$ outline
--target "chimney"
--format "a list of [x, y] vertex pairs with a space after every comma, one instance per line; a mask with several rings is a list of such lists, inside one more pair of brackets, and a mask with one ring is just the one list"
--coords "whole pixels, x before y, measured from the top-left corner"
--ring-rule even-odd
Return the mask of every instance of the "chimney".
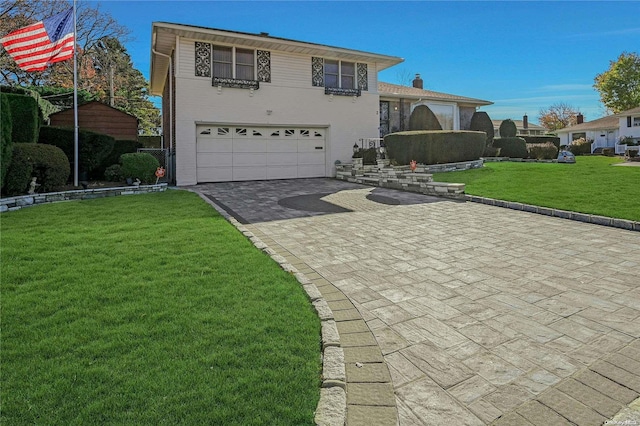
[[578, 113], [576, 117], [576, 120], [577, 124], [582, 124], [584, 121], [584, 116], [580, 113]]
[[523, 117], [523, 129], [528, 129], [528, 117], [525, 112], [525, 115]]
[[423, 81], [421, 78], [420, 74], [416, 74], [415, 78], [413, 81], [413, 86], [414, 88], [423, 89]]

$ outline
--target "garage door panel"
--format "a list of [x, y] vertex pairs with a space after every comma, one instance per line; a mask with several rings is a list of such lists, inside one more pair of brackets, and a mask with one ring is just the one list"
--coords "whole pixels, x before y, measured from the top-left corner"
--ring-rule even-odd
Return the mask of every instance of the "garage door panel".
[[325, 162], [325, 155], [323, 151], [318, 153], [298, 153], [298, 164], [303, 165], [322, 165], [324, 168]]
[[233, 166], [233, 181], [254, 180], [263, 180], [267, 179], [266, 167], [239, 167]]
[[298, 143], [296, 140], [276, 139], [270, 139], [267, 143], [267, 152], [288, 152], [293, 153], [297, 152], [298, 148]]
[[197, 153], [206, 152], [214, 153], [221, 152], [232, 152], [233, 150], [232, 139], [214, 139], [208, 138], [206, 139], [198, 139], [197, 146]]
[[233, 157], [232, 153], [199, 153], [196, 158], [196, 167], [220, 167], [231, 166]]
[[267, 166], [296, 166], [298, 163], [298, 153], [267, 153]]
[[290, 179], [298, 177], [298, 168], [297, 164], [292, 166], [285, 166], [267, 167], [267, 179]]
[[218, 182], [231, 181], [233, 177], [232, 172], [232, 166], [222, 166], [220, 167], [199, 167], [197, 170], [197, 182]]
[[305, 139], [298, 141], [298, 152], [309, 152], [324, 151], [324, 140]]
[[263, 140], [251, 139], [234, 140], [233, 143], [233, 152], [248, 153], [262, 153], [266, 152], [266, 141]]
[[324, 164], [322, 165], [310, 165], [298, 166], [298, 177], [302, 178], [319, 177], [325, 177], [325, 168]]
[[233, 167], [266, 167], [266, 153], [234, 153], [232, 163]]

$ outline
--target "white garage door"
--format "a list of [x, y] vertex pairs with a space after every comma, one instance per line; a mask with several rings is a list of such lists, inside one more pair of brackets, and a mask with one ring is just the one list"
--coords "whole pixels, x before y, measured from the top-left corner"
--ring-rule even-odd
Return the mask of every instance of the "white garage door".
[[326, 141], [324, 128], [272, 128], [229, 126], [211, 126], [197, 125], [197, 182], [210, 182], [279, 179], [317, 177], [325, 177], [325, 145]]

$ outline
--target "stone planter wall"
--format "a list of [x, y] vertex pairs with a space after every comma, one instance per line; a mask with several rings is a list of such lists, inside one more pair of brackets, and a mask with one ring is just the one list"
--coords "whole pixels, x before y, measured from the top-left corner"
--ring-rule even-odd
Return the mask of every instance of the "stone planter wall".
[[92, 199], [123, 195], [139, 194], [157, 192], [164, 192], [167, 188], [167, 183], [158, 183], [160, 184], [121, 187], [111, 188], [101, 188], [37, 194], [12, 197], [0, 199], [0, 212], [13, 211], [25, 207], [54, 202], [74, 200]]

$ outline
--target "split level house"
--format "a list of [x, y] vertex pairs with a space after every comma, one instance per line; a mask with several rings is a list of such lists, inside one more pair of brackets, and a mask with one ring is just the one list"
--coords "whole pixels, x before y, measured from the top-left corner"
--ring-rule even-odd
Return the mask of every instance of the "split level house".
[[578, 124], [556, 131], [562, 145], [568, 145], [574, 140], [582, 138], [592, 141], [591, 150], [592, 153], [597, 150], [603, 148], [614, 148], [617, 154], [624, 154], [626, 146], [619, 143], [621, 139], [626, 138], [630, 139], [636, 143], [640, 143], [640, 106], [618, 113], [587, 122], [583, 122], [582, 115], [578, 115]]
[[476, 107], [490, 103], [469, 98], [443, 99], [444, 95], [412, 88], [420, 92], [403, 93], [398, 88], [378, 82], [378, 73], [403, 61], [400, 57], [273, 37], [266, 33], [254, 34], [155, 21], [152, 25], [151, 74], [151, 94], [162, 96], [164, 147], [175, 153], [175, 182], [180, 186], [207, 182], [325, 177], [335, 176], [335, 163], [351, 161], [353, 144], [364, 138], [378, 138], [389, 129], [403, 130], [405, 118], [392, 113], [401, 109], [407, 114], [422, 101], [434, 106], [436, 115], [450, 121], [450, 129], [464, 128]]

